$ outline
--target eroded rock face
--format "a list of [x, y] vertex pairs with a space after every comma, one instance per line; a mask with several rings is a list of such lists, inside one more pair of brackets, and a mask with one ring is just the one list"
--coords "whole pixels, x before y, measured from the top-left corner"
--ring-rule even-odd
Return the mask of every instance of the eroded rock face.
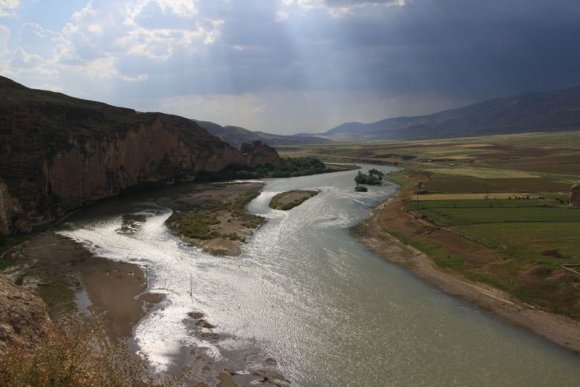
[[71, 210], [134, 187], [153, 184], [169, 184], [179, 181], [191, 181], [200, 171], [217, 172], [230, 165], [257, 165], [276, 162], [279, 158], [274, 149], [261, 144], [252, 144], [243, 153], [211, 135], [191, 120], [176, 116], [159, 113], [141, 113], [96, 102], [81, 100], [56, 93], [29, 89], [0, 76], [0, 175], [6, 184], [0, 185], [0, 233], [28, 230], [32, 226], [49, 222]]
[[275, 149], [265, 144], [260, 141], [256, 141], [251, 144], [243, 144], [241, 147], [241, 151], [246, 159], [247, 164], [251, 166], [270, 165], [278, 165], [281, 161], [280, 157]]
[[31, 350], [47, 332], [50, 327], [51, 323], [47, 313], [46, 306], [42, 300], [32, 293], [12, 284], [12, 282], [0, 274], [0, 357], [8, 344], [15, 344]]
[[170, 184], [176, 181], [193, 180], [199, 171], [218, 171], [233, 163], [244, 163], [243, 155], [226, 144], [206, 136], [206, 141], [188, 141], [176, 131], [169, 128], [165, 117], [156, 117], [151, 123], [128, 131], [125, 135], [106, 142], [91, 141], [81, 145], [73, 142], [71, 148], [64, 152], [59, 152], [44, 167], [45, 172], [46, 190], [59, 199], [65, 209], [77, 207], [85, 203], [116, 194], [130, 187], [147, 184]]
[[577, 185], [572, 186], [571, 191], [569, 197], [569, 202], [570, 206], [580, 208], [580, 184], [575, 184]]

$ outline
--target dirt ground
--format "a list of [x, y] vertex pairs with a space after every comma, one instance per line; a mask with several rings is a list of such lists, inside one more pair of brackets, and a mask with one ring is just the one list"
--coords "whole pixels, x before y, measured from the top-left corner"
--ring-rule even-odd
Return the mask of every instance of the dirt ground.
[[271, 199], [270, 206], [272, 208], [282, 210], [289, 210], [301, 204], [305, 201], [309, 199], [318, 194], [318, 191], [298, 190], [294, 190], [278, 194]]

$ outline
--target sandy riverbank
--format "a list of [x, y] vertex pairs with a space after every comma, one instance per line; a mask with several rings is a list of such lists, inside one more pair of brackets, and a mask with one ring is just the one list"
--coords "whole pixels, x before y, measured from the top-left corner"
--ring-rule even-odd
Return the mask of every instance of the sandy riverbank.
[[45, 232], [34, 237], [11, 250], [8, 257], [15, 262], [4, 273], [16, 283], [40, 294], [48, 305], [52, 316], [57, 316], [63, 313], [73, 312], [78, 309], [103, 318], [105, 332], [111, 340], [132, 338], [132, 329], [151, 307], [161, 300], [161, 296], [147, 292], [147, 282], [143, 271], [136, 265], [112, 261], [94, 256], [80, 244], [52, 232]]
[[[7, 258], [14, 263], [2, 274], [7, 276], [14, 282], [41, 295], [51, 310], [52, 317], [56, 320], [63, 314], [78, 311], [92, 319], [99, 318], [103, 325], [103, 339], [110, 341], [121, 341], [136, 349], [132, 340], [135, 327], [154, 308], [163, 306], [164, 296], [148, 291], [147, 274], [138, 266], [97, 257], [79, 243], [50, 231], [39, 234], [10, 250]], [[186, 384], [204, 386], [208, 385], [229, 386], [253, 384], [264, 385], [287, 385], [285, 378], [281, 375], [276, 361], [257, 350], [248, 349], [243, 353], [230, 353], [223, 359], [217, 360], [195, 347], [188, 347], [175, 354], [174, 366], [170, 367], [167, 374], [180, 380]], [[245, 206], [245, 201], [259, 193], [263, 185], [259, 183], [237, 184], [200, 184], [178, 187], [159, 193], [155, 200], [160, 205], [178, 211], [184, 211], [205, 206], [210, 210], [219, 211], [219, 205], [229, 205], [228, 216], [244, 216], [238, 211]], [[184, 323], [200, 340], [218, 344], [235, 338], [215, 332], [215, 327], [208, 322], [203, 314], [193, 310], [184, 319]], [[131, 234], [146, 220], [137, 215], [130, 213], [123, 216], [123, 225], [117, 232]], [[222, 222], [234, 232], [243, 232], [249, 238], [257, 227], [249, 227], [245, 218], [235, 223], [224, 218]], [[215, 244], [219, 250], [225, 248], [218, 238], [211, 238], [206, 241]]]
[[438, 267], [431, 258], [410, 246], [406, 245], [389, 234], [389, 218], [381, 216], [384, 212], [403, 205], [399, 196], [376, 207], [368, 219], [352, 230], [352, 234], [374, 251], [378, 255], [391, 262], [402, 266], [408, 269], [420, 278], [436, 286], [450, 295], [457, 296], [486, 310], [508, 322], [531, 331], [559, 345], [580, 354], [580, 322], [563, 316], [547, 312], [535, 307], [516, 300], [505, 292], [484, 284], [467, 280], [458, 273]]
[[269, 206], [274, 209], [282, 210], [286, 211], [291, 209], [300, 205], [307, 200], [317, 195], [320, 191], [306, 190], [295, 190], [291, 191], [283, 192], [274, 196], [271, 200]]
[[[77, 311], [91, 318], [99, 318], [103, 324], [103, 339], [110, 341], [122, 341], [133, 347], [132, 339], [134, 328], [145, 315], [158, 305], [162, 307], [163, 296], [148, 291], [146, 274], [140, 267], [132, 264], [113, 261], [95, 256], [83, 246], [72, 240], [51, 232], [45, 232], [12, 249], [9, 253], [14, 264], [2, 273], [14, 282], [41, 295], [48, 305], [53, 319], [58, 320], [64, 314]], [[176, 355], [176, 366], [169, 370], [168, 375], [188, 385], [205, 386], [233, 386], [251, 384], [271, 386], [288, 384], [279, 371], [275, 359], [264, 357], [262, 364], [258, 363], [259, 356], [253, 355], [250, 366], [243, 356], [217, 361], [192, 348], [183, 348], [182, 352]], [[204, 340], [216, 342], [225, 338], [213, 332], [213, 328], [201, 313], [193, 311], [189, 314], [191, 329]], [[245, 372], [248, 366], [253, 373]]]

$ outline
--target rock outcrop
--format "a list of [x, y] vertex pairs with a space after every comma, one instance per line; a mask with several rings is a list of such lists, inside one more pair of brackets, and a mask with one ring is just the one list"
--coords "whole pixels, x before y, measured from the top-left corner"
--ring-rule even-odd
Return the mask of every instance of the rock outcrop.
[[37, 296], [32, 293], [12, 284], [6, 277], [0, 275], [0, 357], [7, 345], [14, 344], [24, 348], [28, 348], [32, 349], [47, 332], [51, 324], [50, 318], [48, 316], [45, 303]]
[[282, 160], [278, 154], [275, 149], [265, 144], [260, 141], [255, 141], [250, 144], [243, 144], [241, 147], [241, 151], [246, 159], [246, 163], [250, 165], [276, 165], [281, 164]]
[[573, 186], [572, 185], [571, 190], [569, 196], [569, 202], [570, 206], [580, 208], [580, 184], [577, 184]]
[[231, 165], [254, 166], [276, 162], [279, 158], [275, 150], [267, 146], [254, 144], [241, 152], [215, 137], [189, 119], [160, 113], [142, 113], [101, 103], [73, 98], [57, 93], [29, 89], [8, 79], [0, 77], [0, 165], [0, 175], [4, 182], [0, 182], [0, 232], [27, 231], [31, 226], [50, 222], [71, 210], [103, 198], [113, 196], [128, 189], [151, 184], [169, 184], [179, 181], [191, 181], [201, 172], [217, 172]]

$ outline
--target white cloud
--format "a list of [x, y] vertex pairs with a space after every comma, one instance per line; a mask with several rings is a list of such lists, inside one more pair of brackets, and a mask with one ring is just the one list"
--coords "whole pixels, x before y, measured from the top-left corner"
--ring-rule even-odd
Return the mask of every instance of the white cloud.
[[128, 2], [116, 3], [112, 6], [109, 1], [99, 0], [93, 0], [83, 10], [75, 14], [72, 22], [65, 29], [65, 33], [78, 49], [78, 54], [86, 53], [93, 54], [97, 48], [105, 55], [134, 55], [156, 60], [166, 60], [171, 57], [177, 48], [194, 49], [196, 44], [211, 44], [217, 39], [223, 21], [206, 19], [200, 17], [194, 1], [180, 0], [136, 0]]
[[[0, 54], [5, 52], [11, 56], [11, 60], [4, 62], [3, 66], [6, 74], [20, 75], [36, 73], [48, 76], [58, 74], [62, 77], [72, 73], [93, 79], [131, 81], [140, 81], [148, 79], [147, 69], [151, 68], [152, 62], [168, 61], [177, 50], [194, 52], [204, 46], [214, 44], [219, 37], [224, 21], [200, 17], [194, 0], [134, 0], [122, 2], [107, 0], [91, 0], [88, 4], [72, 15], [69, 22], [59, 31], [52, 31], [34, 23], [24, 23], [20, 30], [19, 47], [10, 53], [6, 51], [10, 30], [0, 25]], [[17, 7], [18, 1], [0, 0], [0, 11]], [[125, 65], [141, 61], [139, 66]]]
[[0, 0], [0, 17], [4, 17], [13, 15], [15, 10], [20, 6], [21, 0]]
[[41, 56], [27, 52], [27, 51], [20, 47], [16, 49], [16, 50], [10, 61], [10, 70], [9, 74], [24, 75], [34, 75], [53, 76], [56, 74], [56, 70], [50, 66], [45, 59]]
[[58, 55], [63, 46], [66, 42], [60, 33], [54, 32], [46, 29], [40, 25], [35, 23], [25, 23], [20, 30], [20, 47], [32, 54], [40, 56], [49, 61]]
[[147, 74], [132, 75], [124, 75], [118, 70], [115, 58], [109, 56], [93, 60], [82, 66], [78, 67], [77, 71], [90, 77], [108, 80], [117, 79], [128, 81], [142, 81], [148, 78]]
[[289, 17], [289, 13], [287, 12], [282, 11], [278, 11], [276, 14], [275, 22], [281, 22], [288, 19]]
[[8, 41], [10, 37], [10, 30], [7, 26], [3, 25], [0, 25], [0, 56], [2, 56], [8, 52]]
[[198, 11], [194, 1], [192, 0], [157, 0], [156, 2], [161, 8], [165, 13], [167, 10], [171, 10], [174, 13], [183, 17], [192, 17], [198, 14]]

